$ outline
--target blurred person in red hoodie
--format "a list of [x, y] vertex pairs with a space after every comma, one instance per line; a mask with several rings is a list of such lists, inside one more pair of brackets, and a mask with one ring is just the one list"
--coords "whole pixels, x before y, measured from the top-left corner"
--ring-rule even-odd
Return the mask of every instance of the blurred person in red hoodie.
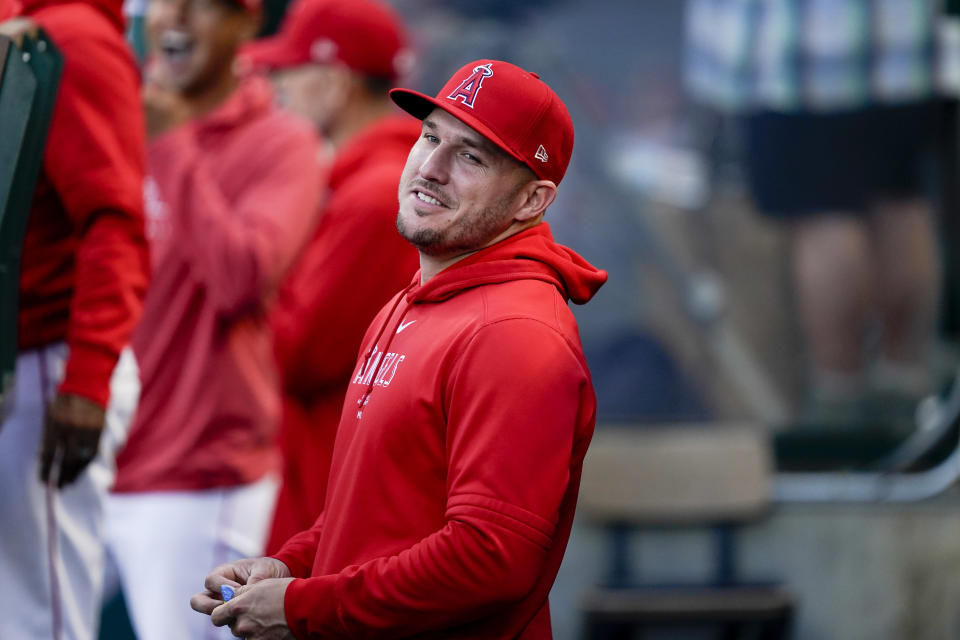
[[270, 70], [282, 104], [311, 120], [332, 145], [333, 158], [328, 191], [317, 229], [307, 249], [283, 287], [272, 319], [284, 388], [284, 415], [281, 428], [284, 474], [267, 549], [275, 552], [290, 536], [310, 527], [322, 511], [326, 482], [340, 412], [364, 329], [390, 297], [407, 284], [417, 268], [417, 251], [395, 232], [396, 191], [407, 154], [420, 133], [419, 121], [396, 109], [387, 93], [411, 60], [401, 19], [385, 5], [374, 0], [299, 0], [291, 9], [278, 35], [249, 45], [243, 52], [253, 65]]
[[143, 306], [149, 268], [142, 195], [145, 138], [137, 69], [124, 40], [120, 0], [63, 1], [25, 0], [16, 7], [10, 3], [0, 6], [0, 16], [19, 15], [0, 25], [0, 32], [18, 42], [42, 27], [63, 56], [64, 64], [22, 251], [15, 392], [10, 409], [0, 425], [0, 510], [7, 525], [0, 539], [0, 613], [4, 637], [94, 639], [103, 577], [103, 505], [114, 476], [114, 456], [129, 427], [139, 394], [137, 365], [127, 344]]
[[[15, 17], [23, 10], [18, 0], [0, 0], [0, 21], [5, 21]], [[11, 25], [5, 27], [4, 35], [12, 36], [15, 33]], [[29, 29], [26, 24], [21, 23], [16, 32], [19, 36], [23, 29]]]
[[[390, 93], [396, 103], [422, 121], [422, 134], [410, 152], [400, 183], [397, 229], [419, 251], [421, 268], [411, 283], [388, 303], [369, 326], [348, 390], [336, 438], [324, 512], [313, 527], [294, 536], [274, 556], [223, 564], [212, 571], [190, 605], [245, 638], [551, 638], [548, 595], [563, 556], [573, 518], [582, 464], [595, 422], [596, 399], [568, 301], [587, 303], [607, 278], [570, 249], [555, 243], [543, 217], [565, 172], [573, 146], [573, 122], [559, 97], [535, 75], [503, 61], [480, 60], [461, 67], [434, 98], [401, 88]], [[224, 584], [239, 589], [226, 604], [218, 596]]]
[[128, 441], [117, 459], [117, 479], [107, 506], [107, 544], [139, 639], [209, 637], [209, 625], [182, 604], [192, 591], [196, 567], [216, 558], [235, 558], [262, 552], [278, 486], [279, 458], [275, 432], [279, 419], [279, 391], [267, 318], [277, 286], [312, 232], [319, 201], [318, 137], [309, 122], [278, 109], [267, 78], [243, 73], [235, 54], [255, 33], [259, 20], [258, 0], [152, 0], [145, 22], [151, 49], [143, 95], [148, 138], [145, 205], [154, 276], [132, 344], [141, 366], [143, 391]]

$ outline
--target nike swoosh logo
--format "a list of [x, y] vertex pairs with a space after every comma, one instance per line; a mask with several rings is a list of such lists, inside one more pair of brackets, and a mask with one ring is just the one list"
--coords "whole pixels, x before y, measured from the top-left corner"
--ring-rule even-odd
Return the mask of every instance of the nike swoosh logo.
[[398, 334], [411, 325], [417, 321], [415, 320], [411, 320], [411, 321], [404, 323], [400, 323], [396, 331], [396, 334]]

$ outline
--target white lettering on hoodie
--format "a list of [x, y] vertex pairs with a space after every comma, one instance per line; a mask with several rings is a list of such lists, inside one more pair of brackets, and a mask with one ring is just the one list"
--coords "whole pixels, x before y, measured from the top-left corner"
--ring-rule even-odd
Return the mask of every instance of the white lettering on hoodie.
[[361, 366], [353, 380], [353, 384], [369, 385], [373, 379], [373, 386], [387, 387], [391, 384], [401, 363], [406, 359], [406, 355], [393, 352], [384, 354], [375, 348], [365, 366]]

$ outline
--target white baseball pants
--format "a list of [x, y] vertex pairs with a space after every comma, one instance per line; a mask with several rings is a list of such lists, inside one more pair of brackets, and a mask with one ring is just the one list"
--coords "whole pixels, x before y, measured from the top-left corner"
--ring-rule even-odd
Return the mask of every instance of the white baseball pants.
[[63, 343], [21, 353], [16, 364], [16, 385], [7, 416], [0, 426], [0, 637], [15, 640], [95, 640], [101, 607], [104, 562], [103, 531], [104, 502], [115, 475], [115, 454], [124, 441], [139, 398], [140, 385], [137, 366], [131, 349], [124, 350], [111, 378], [111, 398], [97, 456], [74, 483], [61, 490], [46, 487], [39, 479], [39, 457], [46, 403], [53, 397], [64, 372], [67, 348]]
[[189, 606], [190, 597], [203, 589], [205, 576], [216, 566], [232, 560], [263, 555], [269, 525], [273, 514], [279, 483], [277, 476], [270, 475], [255, 483], [243, 486], [201, 491], [165, 491], [110, 494], [107, 500], [108, 581], [107, 594], [112, 594], [120, 583], [132, 623], [139, 640], [209, 640], [234, 638], [228, 627], [217, 628], [212, 625], [209, 616], [195, 612]]

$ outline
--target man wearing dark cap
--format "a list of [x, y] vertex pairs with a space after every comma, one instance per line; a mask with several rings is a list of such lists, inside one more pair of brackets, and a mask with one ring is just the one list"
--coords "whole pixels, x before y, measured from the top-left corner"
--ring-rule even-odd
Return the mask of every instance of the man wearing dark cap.
[[[571, 250], [555, 243], [543, 218], [570, 161], [574, 128], [563, 102], [535, 75], [503, 61], [479, 60], [460, 69], [434, 98], [406, 90], [393, 90], [393, 101], [422, 120], [422, 135], [412, 149], [400, 183], [397, 228], [419, 251], [421, 269], [412, 282], [386, 305], [368, 329], [346, 398], [336, 441], [324, 513], [313, 527], [294, 536], [274, 556], [228, 563], [213, 570], [191, 604], [243, 638], [427, 637], [432, 638], [551, 638], [548, 594], [561, 562], [573, 518], [582, 463], [595, 421], [595, 397], [568, 300], [585, 304], [606, 280], [606, 273], [594, 268]], [[237, 597], [224, 604], [217, 596], [221, 585], [240, 586]]]
[[141, 367], [143, 389], [131, 433], [117, 460], [117, 479], [107, 504], [108, 546], [123, 584], [128, 608], [139, 640], [210, 637], [208, 625], [182, 604], [196, 588], [191, 586], [194, 567], [216, 557], [240, 558], [263, 551], [278, 484], [279, 456], [276, 441], [280, 402], [267, 319], [278, 285], [304, 245], [315, 223], [321, 181], [316, 133], [308, 122], [277, 108], [268, 80], [243, 73], [234, 56], [258, 27], [256, 0], [151, 0], [146, 18], [151, 54], [145, 73], [144, 101], [148, 134], [145, 206], [154, 276], [132, 344]]
[[282, 483], [267, 549], [275, 552], [292, 535], [311, 526], [322, 511], [328, 471], [342, 404], [365, 328], [386, 301], [407, 283], [417, 269], [417, 251], [395, 232], [396, 190], [409, 149], [419, 136], [419, 121], [397, 111], [386, 93], [410, 61], [403, 26], [394, 11], [375, 0], [297, 0], [277, 36], [248, 45], [244, 53], [252, 65], [269, 69], [283, 105], [310, 119], [331, 143], [333, 157], [327, 196], [314, 236], [280, 293], [273, 323], [284, 389], [281, 434], [284, 467]]

